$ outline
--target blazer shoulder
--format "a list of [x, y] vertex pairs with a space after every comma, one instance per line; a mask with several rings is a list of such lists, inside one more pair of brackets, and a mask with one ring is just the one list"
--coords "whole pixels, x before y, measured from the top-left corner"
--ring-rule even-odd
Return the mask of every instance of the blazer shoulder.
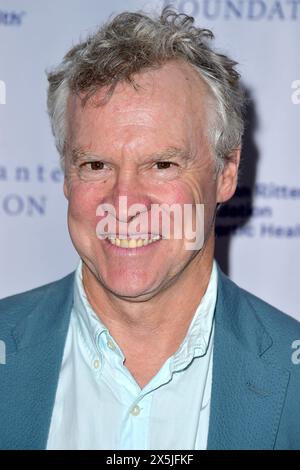
[[300, 339], [300, 322], [295, 318], [285, 313], [274, 306], [251, 293], [244, 289], [239, 288], [241, 292], [245, 297], [249, 303], [254, 309], [260, 320], [265, 326], [267, 330], [272, 331], [272, 333], [276, 335], [278, 334], [282, 337], [284, 335], [293, 335], [298, 334], [298, 338]]
[[280, 334], [281, 335], [285, 333], [290, 334], [298, 334], [300, 340], [300, 321], [289, 315], [262, 299], [245, 289], [241, 287], [232, 280], [219, 268], [219, 280], [222, 287], [227, 293], [227, 299], [232, 303], [241, 302], [240, 307], [248, 312], [251, 316], [254, 312], [257, 319], [263, 325], [267, 331]]
[[70, 283], [74, 275], [74, 271], [62, 278], [30, 290], [25, 292], [7, 297], [0, 300], [0, 325], [9, 323], [10, 325], [15, 323], [22, 315], [23, 319], [25, 315], [30, 313], [43, 299], [47, 295], [51, 295], [56, 296], [59, 292], [64, 290]]
[[241, 319], [247, 317], [248, 321], [247, 325], [249, 326], [249, 321], [257, 327], [260, 326], [271, 339], [273, 345], [266, 352], [264, 356], [266, 359], [290, 371], [296, 382], [300, 387], [300, 364], [294, 362], [292, 357], [296, 356], [300, 358], [299, 344], [300, 340], [300, 322], [253, 294], [237, 285], [226, 276], [229, 282], [231, 287], [242, 300], [239, 304]]

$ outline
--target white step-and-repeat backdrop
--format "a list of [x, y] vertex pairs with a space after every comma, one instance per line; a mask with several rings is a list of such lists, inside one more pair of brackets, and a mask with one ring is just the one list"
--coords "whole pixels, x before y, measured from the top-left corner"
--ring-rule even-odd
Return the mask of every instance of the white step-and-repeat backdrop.
[[66, 203], [62, 190], [63, 176], [60, 171], [46, 111], [46, 91], [47, 83], [44, 71], [59, 62], [66, 51], [111, 14], [126, 10], [144, 9], [150, 11], [172, 2], [179, 10], [194, 15], [199, 26], [211, 28], [215, 34], [217, 47], [237, 60], [249, 100], [243, 158], [243, 167], [238, 191], [234, 199], [221, 210], [217, 226], [217, 257], [222, 267], [238, 284], [300, 320], [300, 129], [300, 0], [184, 0], [147, 2], [136, 0], [0, 0], [0, 260], [0, 298], [32, 288], [63, 276], [75, 268], [78, 259], [69, 239], [66, 224]]

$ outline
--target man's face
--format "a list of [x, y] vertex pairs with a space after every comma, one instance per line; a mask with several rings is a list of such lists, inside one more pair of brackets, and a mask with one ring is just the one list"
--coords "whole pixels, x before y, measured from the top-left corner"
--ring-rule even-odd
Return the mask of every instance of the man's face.
[[[105, 96], [106, 90], [102, 89], [83, 107], [79, 98], [71, 95], [68, 104], [68, 119], [65, 194], [69, 202], [68, 218], [70, 234], [76, 250], [100, 283], [117, 296], [135, 299], [147, 299], [160, 292], [170, 283], [184, 274], [192, 259], [194, 264], [201, 253], [186, 249], [185, 239], [160, 239], [145, 246], [133, 248], [119, 246], [97, 236], [96, 229], [100, 219], [96, 209], [102, 204], [109, 204], [116, 208], [116, 221], [126, 223], [130, 222], [119, 209], [119, 196], [127, 196], [127, 207], [140, 202], [145, 209], [134, 219], [149, 220], [148, 234], [157, 235], [151, 227], [150, 219], [152, 204], [193, 204], [205, 204], [204, 238], [212, 237], [211, 227], [216, 203], [222, 199], [222, 181], [214, 177], [215, 161], [207, 134], [214, 119], [207, 88], [198, 75], [189, 65], [173, 61], [157, 69], [135, 75], [136, 88], [129, 84], [119, 83], [110, 99], [103, 106], [94, 105]], [[145, 236], [145, 230], [129, 231], [133, 239], [139, 232]]]

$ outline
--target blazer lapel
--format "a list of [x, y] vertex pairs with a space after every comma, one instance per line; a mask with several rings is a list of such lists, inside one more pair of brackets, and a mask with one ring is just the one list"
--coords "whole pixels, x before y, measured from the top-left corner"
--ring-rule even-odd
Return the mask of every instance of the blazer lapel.
[[208, 449], [270, 449], [274, 448], [282, 408], [284, 403], [289, 377], [289, 372], [265, 361], [263, 355], [272, 345], [272, 340], [257, 317], [256, 312], [237, 286], [230, 281], [219, 269], [218, 284], [218, 294], [215, 317], [215, 331], [213, 365], [213, 381], [212, 386], [211, 409], [208, 443]]
[[6, 364], [0, 368], [0, 448], [5, 449], [44, 449], [46, 446], [55, 396], [73, 300], [73, 292], [74, 272], [62, 280], [47, 286], [45, 294], [32, 311], [28, 312], [22, 312], [22, 318], [12, 330], [12, 340], [10, 349], [7, 353]]

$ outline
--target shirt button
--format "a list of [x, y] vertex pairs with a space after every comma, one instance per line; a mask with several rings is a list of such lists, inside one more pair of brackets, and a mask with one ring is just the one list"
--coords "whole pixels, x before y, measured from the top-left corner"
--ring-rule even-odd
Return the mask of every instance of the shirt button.
[[108, 339], [107, 344], [107, 345], [110, 349], [114, 351], [116, 348], [116, 347], [112, 340], [110, 339]]
[[99, 359], [95, 359], [93, 363], [93, 365], [94, 369], [98, 369], [100, 366], [100, 361]]
[[133, 416], [137, 416], [139, 415], [141, 410], [139, 406], [137, 405], [136, 405], [132, 408], [131, 413]]

